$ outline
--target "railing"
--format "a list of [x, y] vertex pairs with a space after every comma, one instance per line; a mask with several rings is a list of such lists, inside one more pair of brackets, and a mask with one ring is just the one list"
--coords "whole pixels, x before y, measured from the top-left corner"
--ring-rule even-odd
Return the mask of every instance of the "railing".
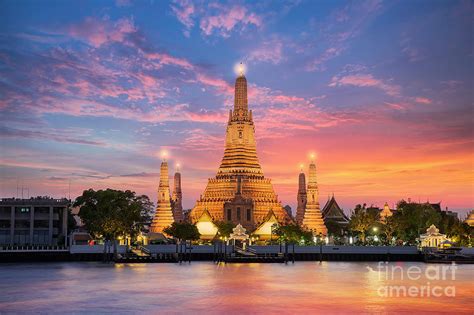
[[150, 250], [143, 246], [139, 246], [139, 249], [144, 253], [150, 256], [151, 256], [151, 252]]
[[38, 245], [29, 245], [25, 246], [0, 246], [0, 252], [53, 252], [60, 252], [69, 251], [69, 250], [66, 246], [62, 246]]

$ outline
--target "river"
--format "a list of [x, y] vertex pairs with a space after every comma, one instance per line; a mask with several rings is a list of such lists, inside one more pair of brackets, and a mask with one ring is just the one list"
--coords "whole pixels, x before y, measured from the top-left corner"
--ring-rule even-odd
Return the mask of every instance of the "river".
[[367, 262], [297, 262], [293, 264], [214, 264], [210, 262], [193, 262], [189, 264], [107, 264], [92, 262], [70, 262], [68, 263], [0, 264], [0, 313], [82, 313], [86, 314], [113, 313], [178, 313], [235, 314], [258, 313], [262, 314], [277, 313], [359, 313], [414, 312], [474, 313], [474, 265], [447, 266], [412, 262], [387, 263]]

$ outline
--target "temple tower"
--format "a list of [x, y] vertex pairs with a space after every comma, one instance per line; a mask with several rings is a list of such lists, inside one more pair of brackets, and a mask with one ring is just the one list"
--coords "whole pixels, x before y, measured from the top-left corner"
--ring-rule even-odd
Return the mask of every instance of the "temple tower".
[[306, 229], [311, 231], [315, 234], [327, 235], [327, 229], [324, 222], [320, 208], [319, 199], [319, 194], [317, 182], [316, 165], [312, 160], [309, 166], [309, 174], [307, 189], [306, 193], [307, 195], [306, 208], [304, 214], [303, 221], [303, 225]]
[[305, 175], [302, 168], [301, 171], [299, 175], [298, 188], [297, 203], [296, 220], [299, 225], [302, 225], [306, 206], [307, 199]]
[[156, 233], [162, 233], [164, 228], [168, 227], [174, 222], [173, 213], [171, 205], [170, 190], [169, 184], [168, 165], [165, 159], [161, 164], [160, 173], [160, 178], [158, 190], [158, 198], [156, 211], [150, 229], [151, 232]]
[[265, 177], [258, 160], [255, 135], [255, 129], [252, 112], [248, 107], [247, 88], [247, 80], [242, 71], [235, 81], [234, 108], [230, 111], [226, 131], [224, 155], [222, 161], [215, 177], [209, 179], [206, 189], [190, 213], [191, 222], [197, 222], [206, 209], [214, 221], [230, 221], [241, 224], [250, 230], [264, 222], [271, 209], [281, 223], [287, 223], [292, 221], [278, 200], [270, 180]]
[[181, 185], [181, 174], [179, 170], [179, 166], [178, 165], [174, 176], [174, 184], [172, 197], [173, 201], [173, 213], [174, 221], [178, 222], [182, 222], [183, 220], [182, 194]]

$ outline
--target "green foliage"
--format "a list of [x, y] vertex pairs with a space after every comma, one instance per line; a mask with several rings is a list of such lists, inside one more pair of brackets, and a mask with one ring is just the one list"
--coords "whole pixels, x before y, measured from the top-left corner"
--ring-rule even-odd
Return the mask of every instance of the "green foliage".
[[287, 243], [291, 243], [296, 244], [302, 242], [306, 245], [310, 244], [314, 241], [312, 240], [313, 236], [310, 231], [304, 231], [299, 225], [291, 224], [289, 225], [285, 225], [279, 226], [274, 230], [274, 234], [278, 236], [279, 240]]
[[467, 223], [458, 220], [452, 224], [450, 228], [447, 232], [447, 236], [451, 238], [453, 242], [454, 242], [459, 246], [473, 246], [472, 242], [474, 239], [474, 228], [469, 226]]
[[129, 236], [133, 237], [137, 235], [143, 227], [144, 223], [150, 220], [153, 208], [153, 204], [146, 195], [137, 196], [134, 192], [128, 190], [124, 191], [110, 189], [94, 191], [93, 189], [83, 191], [85, 192], [75, 200], [74, 205], [80, 207], [79, 215], [89, 232], [95, 237], [103, 237], [107, 240], [114, 240], [120, 236]]
[[71, 210], [72, 209], [68, 209], [67, 220], [68, 231], [72, 231], [76, 229], [77, 228], [77, 224], [76, 220], [75, 220]]
[[381, 231], [381, 239], [384, 245], [393, 245], [393, 238], [397, 235], [398, 227], [397, 222], [393, 216], [390, 216], [385, 218], [384, 222], [385, 223], [380, 225]]
[[218, 232], [219, 236], [224, 237], [230, 237], [230, 235], [233, 231], [233, 228], [235, 228], [235, 226], [232, 222], [220, 221], [215, 223], [218, 229]]
[[190, 240], [197, 240], [200, 238], [200, 234], [196, 226], [196, 225], [190, 223], [184, 222], [173, 222], [172, 225], [164, 229], [163, 232], [179, 240], [179, 241]]
[[373, 211], [364, 205], [357, 205], [351, 218], [349, 227], [351, 231], [359, 234], [361, 243], [366, 243], [366, 238], [371, 232], [371, 228], [377, 226], [380, 231], [380, 238], [383, 243], [387, 245], [394, 245], [393, 237], [395, 240], [395, 244], [403, 243], [411, 245], [416, 245], [420, 235], [426, 232], [427, 228], [433, 224], [439, 228], [441, 233], [447, 234], [458, 246], [467, 246], [472, 242], [474, 234], [473, 228], [462, 222], [457, 218], [448, 214], [444, 211], [440, 212], [435, 209], [428, 203], [423, 204], [408, 202], [402, 200], [397, 205], [397, 209], [392, 216], [385, 218], [384, 224], [379, 223], [379, 217], [378, 210]]
[[366, 204], [362, 205], [358, 204], [355, 209], [350, 219], [349, 227], [351, 231], [356, 232], [360, 236], [362, 243], [366, 243], [366, 237], [372, 228], [379, 227], [379, 220], [380, 218], [378, 209], [370, 208], [366, 208]]
[[433, 224], [439, 227], [441, 222], [441, 214], [437, 211], [429, 204], [409, 203], [403, 200], [398, 203], [397, 207], [398, 211], [395, 212], [393, 216], [393, 222], [396, 227], [396, 233], [398, 238], [409, 244], [414, 245], [421, 234], [425, 233], [427, 228]]

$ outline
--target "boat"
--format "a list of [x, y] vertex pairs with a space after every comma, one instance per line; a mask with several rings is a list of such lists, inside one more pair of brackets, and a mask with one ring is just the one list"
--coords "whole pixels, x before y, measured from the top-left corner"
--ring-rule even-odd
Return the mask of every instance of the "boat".
[[428, 250], [424, 252], [424, 261], [428, 263], [447, 263], [468, 264], [474, 264], [474, 255], [470, 254], [461, 254], [462, 248], [458, 247], [450, 247], [448, 248], [444, 248], [432, 250]]

